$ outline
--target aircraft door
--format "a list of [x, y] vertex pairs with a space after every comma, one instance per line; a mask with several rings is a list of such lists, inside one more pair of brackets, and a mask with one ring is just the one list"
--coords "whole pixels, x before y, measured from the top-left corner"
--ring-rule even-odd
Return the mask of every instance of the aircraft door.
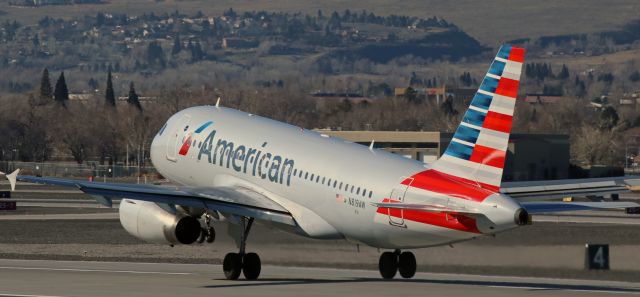
[[191, 118], [189, 114], [184, 114], [179, 120], [176, 126], [172, 128], [172, 132], [167, 139], [167, 151], [166, 156], [168, 160], [175, 162], [177, 161], [177, 153], [180, 148], [188, 137], [189, 131], [190, 120]]
[[[404, 199], [409, 186], [413, 182], [413, 178], [402, 177], [395, 188], [391, 192], [390, 197], [391, 203], [404, 203]], [[389, 221], [390, 225], [401, 227], [406, 227], [404, 220], [404, 210], [400, 209], [393, 209], [389, 208], [388, 213]], [[408, 179], [409, 183], [403, 185], [403, 182]]]

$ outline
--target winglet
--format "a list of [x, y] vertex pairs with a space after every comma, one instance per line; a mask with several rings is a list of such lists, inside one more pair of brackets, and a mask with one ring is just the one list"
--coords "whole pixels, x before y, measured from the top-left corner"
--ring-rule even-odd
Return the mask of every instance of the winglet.
[[17, 169], [10, 174], [5, 175], [9, 182], [11, 187], [11, 191], [14, 191], [16, 186], [16, 182], [18, 173], [19, 173], [20, 169]]
[[221, 98], [219, 97], [218, 97], [216, 102], [215, 107], [219, 107], [220, 102]]
[[372, 140], [369, 147], [369, 150], [373, 150], [374, 148], [374, 146], [375, 140]]

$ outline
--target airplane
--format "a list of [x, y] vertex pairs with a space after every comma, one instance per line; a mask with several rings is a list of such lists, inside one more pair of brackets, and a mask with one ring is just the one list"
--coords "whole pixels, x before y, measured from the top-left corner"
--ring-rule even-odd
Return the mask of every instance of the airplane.
[[107, 183], [18, 175], [18, 181], [79, 188], [104, 205], [111, 206], [113, 198], [121, 198], [119, 213], [121, 224], [132, 235], [146, 241], [167, 244], [190, 244], [215, 238], [214, 221], [225, 219], [235, 226], [238, 251], [225, 254], [222, 267], [226, 279], [237, 280], [242, 273], [246, 279], [255, 280], [261, 273], [261, 259], [256, 253], [247, 252], [247, 240], [255, 220], [289, 232], [316, 239], [342, 239], [386, 250], [379, 257], [379, 272], [384, 279], [393, 279], [398, 272], [402, 278], [412, 278], [416, 271], [416, 258], [410, 250], [451, 244], [502, 232], [532, 223], [531, 214], [565, 211], [638, 207], [634, 202], [555, 202], [548, 199], [569, 196], [602, 195], [626, 191], [626, 179], [616, 178], [509, 183], [501, 182], [525, 50], [505, 43], [499, 50], [444, 154], [434, 163], [429, 164], [273, 120], [218, 105], [187, 108], [171, 116], [154, 137], [150, 149], [150, 157], [155, 168], [176, 186]]

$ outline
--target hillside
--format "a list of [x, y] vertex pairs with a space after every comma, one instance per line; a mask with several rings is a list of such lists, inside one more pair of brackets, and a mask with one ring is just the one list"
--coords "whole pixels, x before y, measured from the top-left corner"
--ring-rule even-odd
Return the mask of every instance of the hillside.
[[248, 0], [236, 0], [212, 1], [196, 0], [188, 1], [112, 0], [105, 5], [50, 6], [35, 9], [8, 6], [8, 1], [0, 1], [0, 10], [7, 14], [0, 14], [0, 20], [17, 19], [24, 23], [35, 22], [41, 18], [44, 9], [48, 15], [56, 17], [69, 17], [106, 11], [118, 13], [140, 14], [152, 11], [156, 13], [172, 12], [178, 9], [182, 12], [193, 13], [200, 11], [206, 14], [219, 14], [230, 7], [240, 11], [265, 10], [314, 13], [319, 9], [329, 12], [335, 10], [342, 11], [346, 9], [357, 11], [364, 9], [381, 15], [396, 14], [423, 17], [440, 16], [454, 23], [471, 35], [487, 45], [492, 46], [504, 41], [518, 38], [593, 32], [614, 29], [637, 17], [640, 10], [640, 2], [632, 0], [604, 1], [592, 0], [573, 0], [563, 1], [543, 0], [539, 1], [509, 0], [483, 1], [463, 0], [457, 1], [435, 0], [411, 0], [397, 1], [383, 0], [361, 1], [346, 1], [330, 0], [322, 1], [300, 0], [276, 0], [263, 2]]

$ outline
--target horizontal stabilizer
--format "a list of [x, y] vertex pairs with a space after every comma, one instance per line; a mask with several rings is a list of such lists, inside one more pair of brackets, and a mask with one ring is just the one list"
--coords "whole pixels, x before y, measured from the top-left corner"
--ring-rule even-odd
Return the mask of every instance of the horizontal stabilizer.
[[522, 202], [521, 205], [528, 213], [533, 214], [540, 213], [559, 212], [570, 211], [591, 210], [614, 209], [620, 209], [636, 207], [640, 207], [640, 205], [634, 202]]
[[17, 176], [20, 170], [21, 169], [17, 169], [10, 174], [6, 174], [2, 172], [0, 172], [0, 176], [4, 174], [9, 182], [10, 183], [11, 191], [15, 191], [16, 184], [17, 180]]

